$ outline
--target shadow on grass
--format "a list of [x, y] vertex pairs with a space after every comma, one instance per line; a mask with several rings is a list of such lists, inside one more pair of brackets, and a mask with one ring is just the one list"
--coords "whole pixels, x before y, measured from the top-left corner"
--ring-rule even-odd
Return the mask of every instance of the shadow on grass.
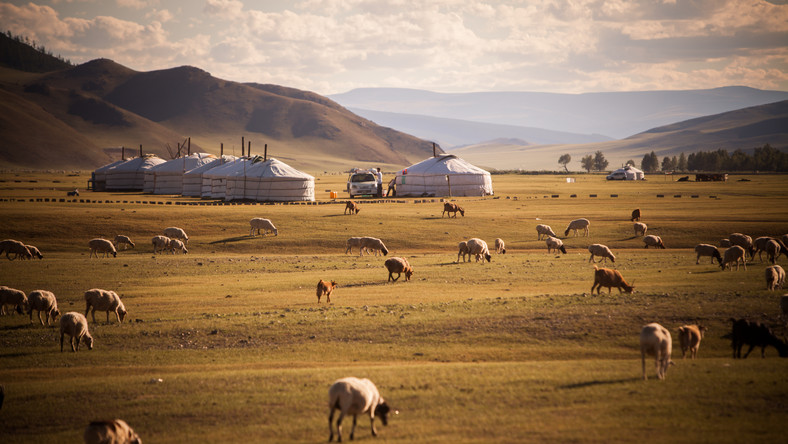
[[[210, 245], [217, 244], [224, 244], [234, 242], [239, 242], [241, 241], [254, 239], [259, 236], [246, 235], [242, 235], [244, 236], [240, 236], [222, 239], [211, 242], [209, 242]], [[264, 238], [267, 236], [260, 236], [258, 237]]]
[[335, 217], [350, 216], [354, 216], [357, 214], [327, 214], [329, 215], [324, 215], [321, 217]]
[[31, 328], [31, 324], [21, 324], [23, 325], [19, 325], [5, 326], [1, 328], [0, 329], [1, 330], [18, 330], [27, 328]]
[[616, 240], [617, 241], [619, 242], [626, 241], [634, 240], [640, 238], [640, 236], [636, 235], [628, 238], [624, 238]]
[[350, 283], [352, 284], [339, 285], [339, 287], [343, 287], [347, 288], [358, 287], [377, 286], [386, 285], [390, 283], [389, 281], [377, 281], [376, 282], [372, 282]]
[[562, 389], [572, 389], [583, 388], [600, 385], [606, 385], [626, 383], [638, 381], [642, 378], [633, 377], [631, 378], [620, 379], [612, 380], [598, 380], [583, 382], [560, 386], [557, 388]]
[[[692, 274], [702, 274], [717, 273], [722, 271], [718, 269], [713, 269], [715, 270], [708, 270], [696, 272], [692, 272]], [[717, 268], [716, 266], [715, 268]]]

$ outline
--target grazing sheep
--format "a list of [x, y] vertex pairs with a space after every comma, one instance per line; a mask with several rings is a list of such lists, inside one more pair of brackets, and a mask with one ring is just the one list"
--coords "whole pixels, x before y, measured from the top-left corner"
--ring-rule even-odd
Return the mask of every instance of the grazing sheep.
[[724, 270], [729, 266], [732, 272], [732, 263], [736, 263], [736, 271], [740, 270], [739, 269], [739, 261], [744, 265], [744, 270], [746, 271], [745, 249], [740, 246], [735, 245], [725, 250], [723, 257], [723, 260], [720, 264], [721, 269]]
[[44, 290], [33, 290], [28, 296], [29, 307], [28, 312], [31, 323], [33, 310], [38, 311], [38, 317], [41, 325], [45, 325], [41, 315], [46, 312], [46, 317], [47, 325], [50, 325], [50, 318], [53, 323], [60, 314], [58, 309], [56, 297], [52, 292]]
[[545, 240], [549, 254], [554, 249], [556, 253], [560, 250], [564, 254], [566, 254], [566, 250], [561, 240], [555, 237], [547, 236]]
[[648, 229], [647, 225], [645, 223], [637, 222], [633, 224], [634, 232], [636, 236], [639, 235], [645, 236]]
[[640, 336], [640, 341], [642, 364], [642, 371], [643, 379], [647, 380], [645, 359], [647, 355], [655, 357], [655, 363], [657, 378], [664, 381], [669, 366], [673, 364], [671, 360], [672, 346], [672, 339], [669, 331], [658, 323], [651, 323], [642, 328]]
[[83, 341], [90, 351], [93, 347], [93, 339], [88, 330], [88, 323], [86, 318], [82, 314], [75, 312], [68, 312], [63, 314], [60, 320], [60, 338], [61, 352], [63, 352], [63, 342], [65, 333], [71, 336], [70, 341], [72, 352], [78, 351], [80, 342]]
[[352, 248], [358, 248], [359, 250], [360, 256], [362, 252], [362, 238], [360, 237], [352, 237], [347, 240], [345, 254], [352, 253]]
[[349, 214], [357, 214], [360, 210], [359, 204], [355, 202], [351, 201], [347, 201], [345, 209], [343, 214], [348, 214], [348, 211], [350, 212]]
[[[27, 259], [31, 259], [32, 255], [29, 250], [24, 243], [11, 239], [7, 239], [0, 242], [0, 254], [5, 253], [8, 260], [13, 260], [17, 258]], [[10, 254], [14, 254], [14, 258], [10, 258]]]
[[152, 238], [151, 240], [153, 247], [153, 253], [162, 252], [167, 249], [168, 249], [171, 239], [165, 236], [157, 235]]
[[501, 239], [500, 238], [496, 238], [494, 242], [495, 245], [495, 249], [497, 254], [505, 254], [506, 252], [505, 246], [505, 242]]
[[117, 256], [117, 252], [113, 244], [109, 240], [98, 238], [89, 241], [89, 247], [91, 250], [89, 257], [92, 257], [94, 254], [98, 259], [98, 252], [103, 253], [103, 257], [107, 257], [108, 254], [112, 254], [113, 258]]
[[[444, 208], [442, 214], [442, 218], [447, 213], [454, 213], [454, 217], [455, 219], [458, 211], [464, 218], [464, 209], [458, 205], [454, 203], [448, 202], [444, 202]], [[451, 217], [451, 214], [449, 214], [449, 217]]]
[[91, 313], [93, 322], [95, 323], [95, 311], [105, 311], [107, 316], [107, 324], [109, 324], [109, 313], [114, 312], [119, 323], [122, 323], [127, 313], [124, 305], [119, 296], [115, 292], [101, 289], [91, 289], [85, 292], [84, 297], [86, 304], [85, 317], [92, 307]]
[[328, 281], [320, 280], [317, 284], [316, 295], [317, 295], [318, 303], [320, 303], [321, 296], [325, 294], [327, 299], [327, 303], [330, 303], [330, 296], [333, 291], [337, 285], [336, 281]]
[[641, 211], [638, 207], [638, 209], [633, 210], [631, 214], [631, 221], [634, 222], [636, 221], [640, 221], [641, 217]]
[[22, 313], [29, 309], [29, 299], [23, 291], [4, 286], [0, 286], [0, 315], [6, 315], [5, 306], [10, 305], [14, 306], [17, 313]]
[[377, 238], [369, 237], [361, 237], [361, 243], [360, 256], [364, 249], [369, 253], [373, 251], [376, 256], [379, 250], [385, 257], [389, 251], [381, 240]]
[[38, 248], [32, 245], [25, 245], [32, 257], [28, 258], [23, 256], [22, 259], [30, 259], [34, 258], [43, 259], [43, 255], [42, 254]]
[[716, 247], [712, 245], [706, 244], [698, 244], [694, 250], [697, 255], [696, 265], [699, 264], [699, 260], [701, 256], [710, 256], [710, 263], [713, 264], [715, 258], [718, 262], [718, 263], [722, 264], [722, 257]]
[[[397, 257], [393, 257], [385, 260], [385, 266], [389, 272], [388, 281], [392, 281], [396, 282], [400, 278], [402, 273], [404, 273], [406, 277], [406, 281], [409, 281], [413, 273], [413, 269], [405, 258]], [[397, 278], [393, 278], [393, 272], [398, 274]]]
[[116, 236], [113, 241], [114, 244], [117, 250], [120, 246], [122, 243], [124, 251], [128, 246], [129, 246], [134, 249], [135, 245], [129, 237], [124, 235], [116, 235]]
[[589, 233], [590, 220], [589, 222], [586, 218], [582, 218], [571, 221], [565, 231], [565, 238], [571, 230], [574, 230], [575, 237], [577, 237], [579, 228], [584, 230], [584, 236], [588, 237]]
[[467, 245], [469, 253], [469, 255], [474, 255], [477, 263], [481, 260], [483, 265], [485, 258], [489, 263], [491, 260], [491, 256], [488, 249], [486, 242], [477, 238], [473, 238], [467, 241]]
[[250, 220], [251, 229], [250, 230], [250, 235], [254, 237], [254, 232], [256, 229], [259, 236], [261, 230], [263, 230], [263, 236], [265, 236], [268, 232], [272, 232], [275, 236], [278, 236], [278, 229], [274, 225], [269, 219], [259, 218], [254, 218]]
[[762, 252], [767, 251], [767, 246], [771, 240], [775, 241], [780, 248], [780, 253], [781, 253], [788, 257], [788, 248], [785, 244], [781, 239], [764, 236], [755, 239], [753, 243], [754, 249], [753, 259], [755, 253], [757, 253], [761, 262], [763, 262], [762, 256]]
[[633, 293], [635, 286], [627, 284], [620, 272], [617, 270], [603, 268], [599, 268], [594, 264], [594, 282], [591, 289], [591, 294], [596, 287], [598, 296], [603, 286], [609, 288], [609, 294], [613, 293], [611, 288], [616, 287], [621, 292]]
[[699, 345], [707, 329], [706, 327], [692, 324], [693, 325], [685, 325], [678, 328], [680, 346], [682, 351], [682, 359], [684, 359], [688, 350], [690, 353], [691, 359], [695, 359], [698, 351]]
[[537, 240], [541, 240], [543, 236], [545, 237], [549, 236], [556, 237], [556, 235], [553, 231], [549, 225], [541, 224], [540, 224], [536, 226], [536, 230], [538, 235]]
[[367, 379], [361, 379], [353, 377], [347, 377], [335, 381], [331, 386], [328, 393], [329, 401], [329, 415], [328, 419], [330, 432], [329, 443], [334, 438], [333, 422], [334, 410], [340, 411], [336, 424], [338, 442], [342, 442], [342, 430], [341, 425], [343, 418], [347, 415], [353, 415], [353, 424], [349, 438], [353, 441], [357, 416], [361, 414], [368, 414], [370, 418], [372, 435], [377, 437], [377, 431], [374, 424], [375, 417], [379, 416], [383, 424], [387, 426], [387, 418], [390, 408], [380, 394], [374, 383]]
[[466, 254], [468, 257], [468, 262], [470, 258], [470, 253], [468, 249], [467, 242], [463, 241], [458, 243], [458, 247], [459, 249], [457, 259], [457, 263], [459, 263], [460, 257], [461, 255], [464, 263], [466, 260]]
[[785, 279], [785, 272], [783, 268], [779, 265], [773, 265], [765, 269], [765, 275], [767, 290], [773, 291], [779, 288], [783, 288], [783, 286]]
[[182, 253], [187, 255], [188, 251], [185, 246], [180, 240], [176, 239], [169, 239], [169, 241], [167, 245], [167, 249], [174, 255], [177, 251], [183, 252]]
[[86, 428], [83, 437], [85, 444], [141, 444], [142, 440], [126, 422], [119, 419], [114, 420], [96, 421], [91, 422]]
[[729, 320], [733, 323], [731, 337], [732, 341], [733, 359], [742, 358], [741, 349], [746, 344], [750, 346], [743, 358], [744, 360], [755, 347], [761, 347], [762, 354], [762, 358], [765, 358], [765, 348], [771, 345], [777, 349], [780, 357], [788, 357], [788, 346], [785, 341], [779, 338], [765, 325], [756, 321], [749, 321], [745, 319], [740, 319], [730, 318]]
[[751, 237], [747, 235], [739, 233], [732, 233], [729, 237], [732, 246], [739, 246], [743, 248], [748, 255], [752, 258], [754, 253], [753, 242]]
[[721, 239], [719, 243], [721, 248], [728, 248], [732, 246], [734, 246], [733, 245], [730, 240], [726, 238], [727, 239]]
[[651, 246], [658, 248], [664, 249], [666, 248], [661, 238], [661, 237], [653, 235], [648, 235], [643, 238], [644, 244], [645, 242], [645, 247], [643, 248], [647, 248]]
[[768, 259], [772, 264], [776, 264], [776, 263], [781, 251], [781, 247], [776, 239], [771, 239], [766, 245], [766, 250]]
[[593, 257], [598, 256], [603, 257], [603, 261], [605, 261], [609, 258], [611, 262], [615, 263], [615, 257], [608, 247], [604, 245], [600, 244], [593, 244], [588, 247], [588, 250], [591, 254], [588, 262], [596, 262]]
[[168, 237], [172, 239], [177, 239], [181, 240], [184, 244], [188, 244], [189, 238], [183, 229], [176, 227], [168, 227], [163, 230], [163, 235]]

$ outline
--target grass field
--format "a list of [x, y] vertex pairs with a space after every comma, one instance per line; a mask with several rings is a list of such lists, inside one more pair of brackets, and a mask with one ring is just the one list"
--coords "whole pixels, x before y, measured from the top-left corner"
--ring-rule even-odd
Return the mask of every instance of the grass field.
[[[697, 266], [692, 248], [699, 243], [716, 243], [733, 232], [773, 236], [788, 233], [788, 176], [735, 176], [727, 183], [679, 183], [661, 178], [639, 183], [610, 183], [595, 175], [580, 175], [572, 185], [562, 176], [494, 175], [495, 197], [455, 199], [466, 209], [466, 217], [442, 218], [440, 199], [398, 199], [387, 202], [363, 202], [359, 215], [343, 216], [343, 206], [329, 201], [327, 190], [343, 190], [345, 175], [321, 175], [316, 183], [318, 205], [209, 205], [197, 199], [124, 193], [82, 193], [76, 202], [62, 202], [68, 189], [83, 187], [88, 175], [71, 176], [61, 173], [0, 173], [1, 236], [36, 245], [46, 257], [40, 261], [0, 261], [0, 284], [23, 290], [46, 289], [56, 293], [61, 311], [84, 311], [83, 291], [94, 287], [118, 291], [129, 311], [126, 323], [107, 322], [104, 312], [89, 322], [95, 349], [60, 353], [58, 329], [29, 322], [27, 315], [0, 315], [0, 382], [7, 392], [0, 416], [0, 442], [78, 442], [90, 419], [124, 418], [148, 442], [313, 442], [327, 440], [327, 388], [337, 378], [351, 375], [371, 378], [399, 415], [379, 430], [379, 442], [783, 442], [787, 429], [788, 363], [769, 347], [763, 360], [758, 349], [746, 360], [731, 359], [729, 317], [745, 317], [767, 323], [780, 335], [787, 333], [779, 311], [779, 292], [766, 292], [763, 271], [768, 264], [750, 260], [746, 271], [723, 272], [704, 258]], [[674, 333], [674, 362], [665, 381], [655, 381], [653, 361], [647, 361], [648, 381], [642, 381], [638, 336], [642, 324], [659, 322]], [[615, 267], [637, 288], [635, 294], [590, 295], [593, 273], [586, 248], [590, 243], [606, 243], [616, 255]], [[383, 257], [344, 255], [347, 237], [380, 236], [393, 256], [406, 256], [416, 271], [410, 282], [387, 283]], [[507, 255], [494, 255], [491, 264], [457, 263], [456, 243], [472, 237], [507, 240]], [[590, 237], [564, 237], [568, 255], [548, 254], [533, 227], [546, 222], [562, 237], [567, 223], [578, 216], [591, 220]], [[153, 255], [149, 239], [168, 226], [182, 226], [190, 236], [188, 255]], [[682, 360], [675, 329], [688, 322], [709, 326], [696, 361]], [[138, 244], [114, 258], [89, 259], [88, 239], [127, 234]], [[644, 249], [627, 216], [639, 206], [651, 233], [663, 237], [667, 250]], [[280, 228], [278, 237], [248, 237], [250, 217], [268, 217]], [[319, 278], [339, 281], [330, 305], [317, 303], [314, 284]], [[360, 418], [355, 440], [372, 442], [368, 420]], [[345, 419], [345, 436], [352, 421]]]

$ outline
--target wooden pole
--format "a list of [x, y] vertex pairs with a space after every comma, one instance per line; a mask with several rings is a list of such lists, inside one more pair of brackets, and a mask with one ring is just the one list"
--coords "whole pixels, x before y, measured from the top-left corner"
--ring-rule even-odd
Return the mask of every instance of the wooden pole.
[[139, 153], [141, 158], [143, 155], [143, 151], [142, 144], [140, 144]]
[[122, 160], [126, 161], [125, 156], [125, 146], [122, 146]]
[[187, 155], [190, 155], [190, 136], [187, 140], [187, 147], [188, 145], [187, 151]]
[[433, 141], [433, 157], [437, 157], [436, 150], [436, 145]]
[[241, 157], [245, 157], [244, 156], [245, 143], [244, 136], [242, 136], [242, 141], [241, 146], [242, 150]]
[[247, 154], [250, 158], [251, 156], [251, 141], [248, 141], [247, 143], [248, 145], [247, 150]]
[[220, 157], [223, 157], [223, 143], [220, 143]]
[[265, 144], [264, 147], [264, 161], [267, 161], [267, 144]]

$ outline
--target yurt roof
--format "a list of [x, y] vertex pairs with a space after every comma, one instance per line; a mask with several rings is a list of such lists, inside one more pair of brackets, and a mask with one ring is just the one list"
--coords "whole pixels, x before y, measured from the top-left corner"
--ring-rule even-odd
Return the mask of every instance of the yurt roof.
[[226, 176], [230, 175], [233, 171], [238, 170], [242, 172], [244, 167], [243, 164], [244, 161], [248, 160], [248, 158], [238, 158], [229, 162], [211, 169], [205, 172], [204, 172], [203, 176], [214, 177], [219, 177]]
[[300, 171], [274, 158], [270, 158], [266, 160], [262, 160], [262, 158], [258, 157], [252, 159], [252, 165], [246, 168], [246, 177], [270, 178], [307, 179], [314, 179], [314, 177], [306, 173]]
[[166, 161], [154, 155], [147, 155], [131, 159], [121, 164], [119, 164], [111, 168], [111, 171], [121, 172], [122, 171], [128, 171], [147, 170]]
[[407, 174], [441, 175], [452, 174], [488, 174], [490, 173], [452, 154], [443, 154], [436, 157], [432, 157], [410, 166], [403, 170], [397, 173], [398, 175]]
[[222, 166], [237, 159], [237, 157], [228, 155], [225, 155], [220, 158], [214, 158], [209, 160], [205, 163], [199, 166], [185, 172], [184, 175], [192, 175], [201, 174], [208, 171]]
[[100, 167], [95, 170], [94, 171], [94, 172], [99, 173], [107, 171], [109, 169], [126, 162], [133, 159], [121, 159]]
[[180, 158], [170, 160], [155, 166], [150, 169], [150, 171], [161, 172], [184, 172], [198, 167], [217, 159], [213, 154], [205, 153], [196, 153]]

